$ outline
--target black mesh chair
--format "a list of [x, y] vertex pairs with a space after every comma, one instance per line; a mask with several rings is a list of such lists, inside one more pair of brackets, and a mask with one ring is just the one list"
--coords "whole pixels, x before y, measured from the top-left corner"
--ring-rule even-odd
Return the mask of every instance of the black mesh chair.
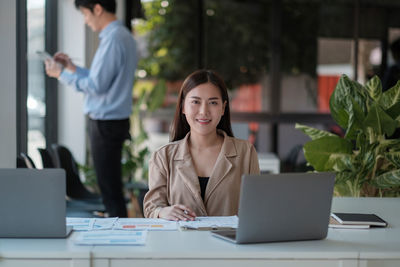
[[42, 148], [38, 148], [38, 150], [41, 156], [43, 168], [55, 168], [55, 164], [54, 164], [52, 155], [51, 154], [52, 152], [50, 150]]
[[16, 164], [17, 168], [28, 168], [27, 163], [26, 165], [25, 159], [21, 156], [17, 156], [17, 160]]
[[22, 152], [21, 151], [20, 155], [23, 160], [24, 160], [26, 167], [32, 169], [36, 169], [36, 167], [33, 161], [26, 153]]
[[53, 151], [49, 154], [55, 167], [64, 169], [66, 173], [67, 216], [72, 217], [96, 217], [96, 213], [105, 213], [105, 208], [102, 202], [102, 198], [97, 194], [90, 192], [81, 181], [80, 178], [77, 164], [71, 152], [64, 146], [53, 144], [51, 147]]
[[72, 199], [82, 200], [86, 200], [101, 201], [101, 197], [97, 194], [90, 192], [84, 185], [81, 181], [80, 178], [77, 164], [71, 152], [66, 147], [56, 144], [52, 144], [52, 149], [54, 157], [54, 165], [55, 167], [64, 169], [66, 171], [67, 191], [67, 196]]

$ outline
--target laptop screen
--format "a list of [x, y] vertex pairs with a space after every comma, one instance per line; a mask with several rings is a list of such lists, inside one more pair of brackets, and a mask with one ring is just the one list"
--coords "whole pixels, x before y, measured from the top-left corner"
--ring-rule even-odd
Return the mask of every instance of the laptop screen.
[[65, 177], [65, 171], [61, 169], [46, 169], [42, 170], [30, 169], [0, 169], [0, 214], [2, 214], [0, 222], [0, 237], [64, 237], [66, 234], [66, 203], [65, 196], [66, 192]]
[[236, 243], [251, 243], [319, 239], [325, 238], [327, 234], [334, 183], [334, 173], [284, 173], [282, 174], [248, 175], [243, 176], [240, 199], [239, 210], [239, 224], [236, 233]]

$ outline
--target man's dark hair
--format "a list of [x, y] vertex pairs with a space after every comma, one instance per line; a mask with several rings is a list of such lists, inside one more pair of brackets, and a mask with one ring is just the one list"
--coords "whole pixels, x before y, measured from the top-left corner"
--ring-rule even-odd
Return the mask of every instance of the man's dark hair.
[[91, 10], [92, 13], [93, 11], [93, 9], [96, 4], [97, 4], [101, 5], [104, 9], [105, 10], [111, 13], [115, 14], [116, 12], [116, 1], [114, 0], [75, 0], [75, 6], [78, 10], [81, 7], [87, 8]]

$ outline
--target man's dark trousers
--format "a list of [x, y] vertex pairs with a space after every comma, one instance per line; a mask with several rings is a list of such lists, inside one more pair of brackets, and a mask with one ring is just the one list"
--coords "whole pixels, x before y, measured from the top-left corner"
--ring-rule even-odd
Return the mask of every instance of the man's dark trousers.
[[127, 217], [127, 213], [123, 191], [121, 159], [122, 147], [125, 140], [130, 138], [129, 129], [130, 126], [129, 119], [117, 120], [97, 120], [89, 119], [89, 134], [92, 156], [98, 183], [106, 210], [110, 217]]

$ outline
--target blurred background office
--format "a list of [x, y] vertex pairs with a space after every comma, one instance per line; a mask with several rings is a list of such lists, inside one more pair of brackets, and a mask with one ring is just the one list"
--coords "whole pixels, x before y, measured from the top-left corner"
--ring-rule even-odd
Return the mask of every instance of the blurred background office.
[[[383, 78], [385, 71], [394, 62], [388, 45], [400, 37], [400, 2], [396, 0], [273, 0], [140, 0], [118, 0], [117, 16], [129, 27], [138, 43], [140, 56], [134, 89], [135, 115], [132, 132], [140, 144], [132, 143], [126, 153], [139, 159], [136, 151], [146, 154], [168, 141], [169, 124], [172, 118], [178, 90], [184, 78], [195, 69], [204, 68], [214, 69], [225, 78], [230, 91], [234, 136], [252, 141], [259, 153], [272, 153], [279, 161], [279, 171], [301, 171], [305, 169], [301, 146], [309, 139], [293, 127], [296, 122], [340, 133], [341, 129], [335, 125], [329, 114], [329, 97], [342, 73], [362, 83], [375, 74]], [[46, 148], [54, 143], [63, 144], [70, 149], [80, 165], [89, 167], [85, 117], [82, 111], [82, 96], [71, 90], [55, 90], [57, 81], [46, 78], [41, 60], [34, 51], [45, 50], [51, 53], [64, 50], [79, 64], [89, 66], [99, 40], [83, 23], [83, 19], [73, 5], [73, 0], [22, 0], [0, 2], [1, 61], [0, 66], [1, 95], [0, 100], [0, 167], [15, 167], [15, 157], [25, 151], [39, 168], [43, 167], [37, 148]], [[145, 177], [145, 170], [142, 170], [141, 177]]]

